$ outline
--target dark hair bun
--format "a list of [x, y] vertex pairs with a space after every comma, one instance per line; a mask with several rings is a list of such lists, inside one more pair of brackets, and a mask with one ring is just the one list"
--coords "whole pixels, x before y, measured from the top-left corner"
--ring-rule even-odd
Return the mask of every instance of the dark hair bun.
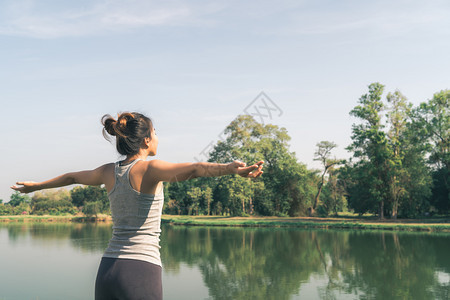
[[106, 131], [109, 135], [114, 136], [116, 135], [114, 128], [117, 122], [112, 116], [108, 115], [104, 115], [102, 119], [102, 123], [104, 127], [104, 131]]
[[133, 124], [132, 123], [137, 121], [132, 113], [129, 113], [125, 112], [127, 113], [118, 114], [118, 118], [116, 121], [112, 116], [108, 115], [103, 116], [102, 121], [103, 126], [105, 131], [112, 136], [115, 136], [126, 137], [130, 134], [130, 130], [128, 127]]
[[134, 113], [126, 112], [117, 115], [119, 116], [116, 121], [111, 115], [107, 114], [102, 117], [101, 121], [104, 127], [103, 132], [104, 137], [109, 141], [109, 137], [105, 134], [107, 133], [111, 136], [115, 136], [117, 149], [120, 154], [127, 155], [137, 153], [145, 137], [151, 137], [151, 133], [153, 126], [152, 121], [147, 117], [142, 114], [133, 112]]
[[117, 122], [113, 125], [116, 136], [118, 136], [126, 138], [131, 132], [129, 127], [135, 125], [136, 121], [134, 115], [130, 113], [123, 113], [118, 116], [118, 118]]

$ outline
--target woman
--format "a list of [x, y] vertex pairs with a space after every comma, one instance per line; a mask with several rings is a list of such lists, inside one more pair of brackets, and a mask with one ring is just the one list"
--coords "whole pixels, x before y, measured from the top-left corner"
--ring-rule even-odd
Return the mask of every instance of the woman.
[[200, 162], [196, 163], [171, 163], [155, 159], [147, 161], [147, 156], [155, 156], [157, 152], [158, 140], [151, 120], [141, 113], [121, 113], [116, 120], [109, 115], [102, 116], [103, 136], [108, 139], [108, 134], [116, 137], [116, 147], [119, 153], [127, 157], [124, 160], [103, 165], [93, 170], [67, 173], [52, 179], [38, 183], [29, 181], [19, 182], [10, 188], [23, 193], [28, 193], [39, 190], [76, 184], [93, 185], [104, 185], [108, 193], [113, 223], [113, 235], [103, 256], [98, 271], [95, 286], [95, 300], [118, 299], [162, 299], [161, 267], [159, 239], [162, 208], [164, 203], [163, 182], [177, 182], [199, 177], [210, 177], [234, 174], [238, 174], [243, 177], [256, 178], [262, 174], [263, 160], [247, 168], [243, 162], [236, 161], [226, 164]]

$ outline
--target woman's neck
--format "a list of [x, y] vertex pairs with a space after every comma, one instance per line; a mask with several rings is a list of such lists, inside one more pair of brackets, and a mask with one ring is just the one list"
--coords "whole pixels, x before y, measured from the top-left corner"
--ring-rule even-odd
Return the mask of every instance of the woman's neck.
[[122, 164], [126, 164], [131, 162], [137, 159], [146, 160], [147, 156], [147, 155], [139, 153], [134, 155], [128, 156], [122, 161], [121, 162]]

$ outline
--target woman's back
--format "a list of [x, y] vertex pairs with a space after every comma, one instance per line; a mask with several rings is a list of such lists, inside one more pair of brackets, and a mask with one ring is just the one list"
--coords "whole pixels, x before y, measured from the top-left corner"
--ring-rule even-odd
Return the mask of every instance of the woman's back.
[[163, 186], [162, 183], [158, 185], [158, 191], [154, 194], [146, 194], [134, 189], [130, 182], [130, 172], [135, 164], [141, 159], [137, 159], [123, 166], [118, 162], [115, 163], [115, 183], [113, 188], [108, 194], [113, 222], [113, 235], [103, 257], [134, 259], [150, 262], [161, 266], [159, 251], [159, 243], [161, 215], [164, 202]]

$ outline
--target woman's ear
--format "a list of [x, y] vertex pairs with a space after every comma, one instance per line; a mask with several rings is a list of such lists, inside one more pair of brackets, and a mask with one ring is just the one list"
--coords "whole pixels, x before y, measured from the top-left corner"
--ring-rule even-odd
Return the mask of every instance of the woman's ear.
[[149, 137], [145, 137], [144, 139], [144, 143], [146, 146], [146, 148], [149, 148], [150, 147], [151, 139]]

